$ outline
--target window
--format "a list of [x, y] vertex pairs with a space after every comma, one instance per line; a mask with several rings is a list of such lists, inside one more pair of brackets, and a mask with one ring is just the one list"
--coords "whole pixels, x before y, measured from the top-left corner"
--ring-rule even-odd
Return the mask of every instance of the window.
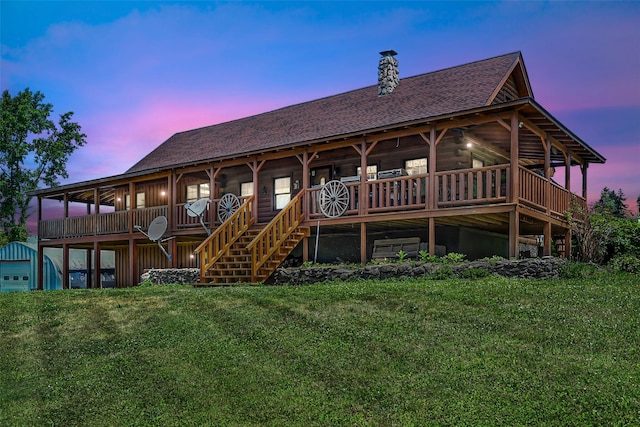
[[484, 167], [484, 163], [482, 160], [475, 158], [473, 158], [472, 161], [472, 168], [480, 168]]
[[[377, 165], [371, 165], [367, 166], [367, 180], [376, 180], [377, 178]], [[357, 175], [361, 177], [361, 167], [357, 167]]]
[[247, 197], [253, 195], [253, 182], [243, 182], [245, 183], [241, 183], [241, 189], [240, 196], [243, 197]]
[[145, 193], [143, 192], [140, 192], [136, 193], [136, 208], [145, 208]]
[[[139, 192], [137, 193], [136, 194], [136, 209], [141, 208], [145, 208], [145, 193], [143, 192]], [[125, 194], [125, 209], [130, 211], [131, 207], [131, 198], [129, 194]]]
[[203, 183], [201, 184], [195, 184], [187, 185], [186, 190], [186, 200], [188, 203], [192, 203], [202, 198], [210, 198], [210, 192], [209, 183]]
[[427, 158], [420, 158], [418, 159], [414, 159], [405, 161], [405, 170], [407, 171], [408, 175], [423, 174], [427, 173]]
[[278, 210], [282, 209], [288, 204], [291, 199], [291, 177], [285, 177], [283, 178], [278, 178], [274, 180], [275, 196], [275, 209]]

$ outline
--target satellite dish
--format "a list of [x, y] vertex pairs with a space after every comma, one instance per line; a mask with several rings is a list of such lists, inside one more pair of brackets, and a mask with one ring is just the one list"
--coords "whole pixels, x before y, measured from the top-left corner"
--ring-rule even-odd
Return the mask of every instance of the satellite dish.
[[168, 223], [166, 216], [158, 216], [151, 222], [148, 228], [147, 232], [143, 231], [141, 226], [135, 224], [134, 228], [146, 236], [150, 240], [157, 243], [160, 248], [170, 262], [172, 258], [170, 254], [166, 251], [162, 245], [162, 243], [173, 238], [173, 237], [162, 239], [162, 235], [166, 232]]
[[217, 210], [218, 218], [221, 223], [224, 222], [237, 211], [240, 206], [240, 202], [238, 198], [235, 194], [231, 193], [225, 193], [219, 201]]
[[196, 217], [201, 216], [204, 212], [210, 200], [206, 198], [203, 198], [198, 200], [192, 204], [186, 203], [184, 208], [187, 210], [187, 214], [191, 217]]
[[192, 204], [186, 203], [184, 206], [187, 212], [187, 215], [191, 217], [198, 217], [201, 224], [203, 228], [204, 228], [208, 235], [210, 235], [210, 230], [206, 226], [203, 219], [203, 215], [207, 207], [210, 200], [206, 198], [203, 198], [198, 200]]
[[166, 231], [168, 222], [166, 216], [158, 216], [150, 224], [146, 234], [150, 240], [155, 242], [159, 240]]
[[[331, 218], [339, 217], [345, 213], [349, 204], [349, 192], [345, 184], [338, 180], [332, 180], [323, 185], [318, 194], [318, 202], [320, 210], [326, 217]], [[318, 243], [319, 239], [320, 225], [320, 220], [318, 220], [317, 227], [315, 248], [314, 263], [317, 262]]]

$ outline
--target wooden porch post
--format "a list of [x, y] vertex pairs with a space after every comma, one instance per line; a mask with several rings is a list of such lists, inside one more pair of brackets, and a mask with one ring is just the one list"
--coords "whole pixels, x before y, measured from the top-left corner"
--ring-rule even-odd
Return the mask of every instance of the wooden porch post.
[[259, 166], [256, 159], [250, 166], [252, 170], [252, 177], [254, 184], [254, 195], [255, 195], [252, 207], [252, 215], [257, 221], [258, 215], [258, 202], [259, 196], [258, 198], [259, 191], [257, 187], [259, 178], [259, 169], [261, 169], [263, 163]]
[[361, 143], [360, 151], [361, 159], [361, 175], [360, 180], [359, 203], [359, 215], [365, 215], [369, 209], [367, 208], [368, 202], [368, 191], [366, 190], [367, 186], [367, 143], [365, 138]]
[[361, 258], [360, 262], [365, 265], [367, 261], [367, 230], [366, 223], [361, 221], [360, 226], [360, 248]]
[[543, 226], [543, 236], [544, 240], [543, 245], [543, 256], [550, 256], [551, 254], [551, 238], [552, 240], [551, 231], [551, 223], [548, 221], [546, 221]]
[[168, 230], [175, 230], [175, 202], [173, 198], [173, 189], [174, 173], [172, 170], [167, 177], [167, 190], [165, 196], [167, 207], [167, 214]]
[[435, 255], [435, 218], [433, 217], [429, 217], [428, 228], [428, 247], [429, 253], [431, 256]]
[[139, 278], [137, 266], [138, 258], [137, 249], [137, 245], [135, 239], [131, 238], [129, 241], [129, 280], [128, 287], [135, 286], [138, 282]]
[[129, 187], [129, 198], [130, 202], [129, 211], [129, 233], [133, 233], [135, 224], [133, 224], [134, 220], [133, 211], [136, 207], [136, 203], [135, 184], [134, 182], [130, 182]]
[[43, 278], [44, 272], [44, 266], [43, 268], [44, 260], [44, 249], [40, 243], [40, 241], [38, 238], [38, 249], [37, 272], [37, 290], [43, 290], [44, 276]]
[[519, 138], [518, 113], [514, 112], [511, 117], [510, 146], [510, 193], [508, 198], [508, 202], [513, 203], [518, 203], [519, 195]]
[[[436, 159], [437, 155], [436, 136], [436, 131], [435, 126], [432, 126], [430, 131], [429, 142], [428, 173], [428, 195], [426, 199], [426, 208], [429, 210], [433, 210], [437, 209], [437, 194]], [[431, 256], [435, 255], [435, 217], [429, 217], [428, 224], [428, 251]]]
[[519, 213], [516, 206], [509, 214], [510, 223], [509, 221], [509, 258], [514, 259], [518, 257], [519, 239]]
[[101, 245], [99, 241], [94, 241], [94, 249], [93, 247], [94, 255], [94, 265], [93, 270], [94, 272], [93, 277], [94, 281], [93, 288], [98, 289], [102, 287], [101, 280]]
[[[213, 166], [212, 166], [209, 173], [210, 183], [209, 181], [210, 188], [210, 195], [209, 197], [211, 201], [209, 205], [209, 214], [208, 212], [209, 220], [209, 229], [212, 230], [214, 226], [215, 222], [215, 215], [216, 207], [213, 201], [216, 197], [217, 187], [216, 189], [216, 184], [215, 180], [217, 176], [217, 172]], [[255, 190], [255, 183], [254, 185], [254, 192]]]
[[581, 166], [582, 178], [582, 197], [586, 199], [587, 197], [587, 177], [588, 163], [586, 162]]
[[570, 259], [571, 259], [571, 255], [572, 249], [571, 244], [572, 232], [571, 228], [568, 228], [565, 232], [565, 255], [564, 253], [565, 258]]
[[44, 271], [43, 267], [44, 259], [43, 248], [40, 243], [40, 223], [42, 220], [42, 198], [38, 196], [37, 206], [38, 232], [38, 236], [37, 257], [38, 255], [37, 264], [37, 289], [42, 291], [43, 287], [43, 277]]
[[85, 268], [86, 277], [85, 284], [87, 289], [96, 287], [92, 284], [94, 284], [93, 277], [94, 277], [92, 269], [92, 256], [91, 251], [93, 250], [89, 248], [85, 250], [85, 263], [86, 261]]
[[429, 145], [428, 172], [428, 177], [429, 181], [427, 205], [428, 209], [437, 209], [437, 188], [436, 165], [437, 163], [436, 158], [437, 154], [436, 135], [436, 130], [434, 125], [430, 130]]
[[[544, 171], [546, 180], [545, 185], [544, 201], [547, 215], [550, 215], [551, 209], [551, 165], [550, 161], [551, 149], [551, 141], [547, 138], [544, 142], [545, 155], [544, 162]], [[546, 243], [546, 237], [545, 239], [545, 245]]]
[[519, 120], [518, 113], [514, 112], [511, 117], [510, 146], [510, 178], [511, 184], [508, 202], [516, 204], [513, 208], [509, 215], [509, 258], [518, 258], [519, 232], [519, 213], [517, 205], [519, 201], [519, 131]]
[[570, 154], [566, 153], [564, 153], [565, 163], [566, 167], [565, 168], [565, 187], [567, 191], [571, 191], [571, 181], [570, 177], [571, 173], [570, 174], [571, 162], [571, 158]]
[[[309, 156], [308, 149], [305, 148], [302, 157], [302, 188], [305, 192], [309, 187]], [[309, 237], [304, 237], [302, 242], [303, 246], [303, 262], [309, 262]], [[304, 217], [307, 222], [309, 220], [310, 200], [307, 192], [304, 197], [303, 204]]]

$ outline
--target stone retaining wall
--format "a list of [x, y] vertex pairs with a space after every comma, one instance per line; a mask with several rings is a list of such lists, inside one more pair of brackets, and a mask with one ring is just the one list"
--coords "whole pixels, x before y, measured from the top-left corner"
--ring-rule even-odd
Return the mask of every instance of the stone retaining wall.
[[508, 277], [549, 279], [550, 278], [559, 278], [561, 269], [567, 262], [563, 259], [548, 257], [517, 260], [479, 261], [466, 262], [457, 264], [444, 264], [412, 262], [366, 265], [362, 267], [358, 267], [346, 265], [278, 268], [265, 284], [272, 285], [298, 285], [338, 279], [342, 280], [359, 279], [380, 279], [398, 277], [473, 277], [477, 270], [483, 270], [491, 274]]
[[[552, 278], [559, 278], [562, 267], [566, 264], [566, 260], [552, 257], [543, 257], [518, 260], [508, 260], [488, 261], [484, 260], [452, 264], [426, 263], [413, 261], [398, 263], [373, 264], [362, 267], [351, 265], [340, 265], [278, 268], [264, 284], [269, 285], [297, 285], [320, 282], [328, 280], [375, 279], [381, 279], [399, 277], [422, 277], [433, 278], [456, 277], [477, 277], [477, 270], [483, 270], [490, 274], [495, 274], [506, 277], [533, 278], [547, 279]], [[141, 275], [141, 281], [148, 279], [156, 285], [173, 284], [189, 284], [198, 283], [200, 278], [200, 270], [195, 268], [185, 269], [153, 269]]]
[[200, 280], [200, 270], [196, 268], [186, 268], [182, 269], [152, 269], [141, 275], [141, 283], [148, 279], [154, 284], [158, 285], [175, 284], [189, 284], [198, 283]]

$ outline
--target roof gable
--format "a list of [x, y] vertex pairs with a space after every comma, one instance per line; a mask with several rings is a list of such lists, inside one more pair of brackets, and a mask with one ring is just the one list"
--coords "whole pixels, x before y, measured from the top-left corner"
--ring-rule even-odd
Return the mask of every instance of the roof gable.
[[518, 58], [513, 63], [511, 71], [505, 75], [503, 79], [497, 87], [494, 93], [491, 97], [489, 104], [494, 104], [512, 101], [521, 98], [534, 98], [529, 79], [521, 55], [518, 55]]
[[402, 79], [398, 87], [388, 95], [379, 98], [376, 85], [287, 107], [232, 121], [175, 134], [129, 169], [128, 173], [226, 158], [317, 141], [343, 135], [355, 134], [489, 105], [497, 100], [501, 89], [508, 83], [511, 76], [518, 93], [531, 94], [530, 88], [520, 53], [516, 52], [480, 61]]

